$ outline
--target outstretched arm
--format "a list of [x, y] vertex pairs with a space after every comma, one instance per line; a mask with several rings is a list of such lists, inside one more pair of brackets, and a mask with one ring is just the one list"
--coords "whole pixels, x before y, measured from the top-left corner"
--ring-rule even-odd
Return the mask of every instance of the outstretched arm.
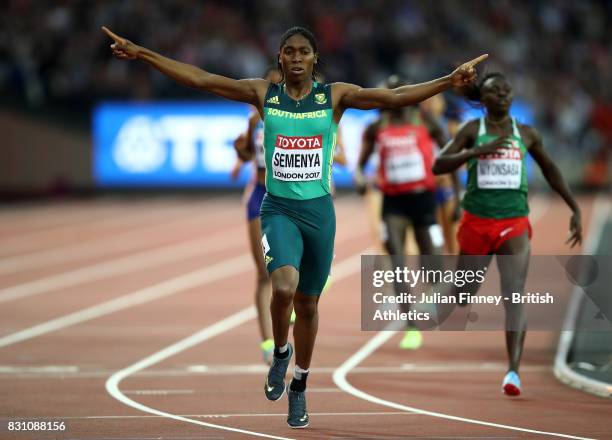
[[263, 79], [249, 79], [237, 80], [210, 73], [195, 66], [177, 61], [163, 56], [151, 50], [137, 45], [126, 39], [115, 34], [106, 27], [101, 28], [114, 42], [111, 46], [114, 56], [119, 59], [132, 60], [138, 59], [146, 62], [170, 78], [183, 85], [212, 93], [228, 99], [249, 103], [260, 109], [269, 82]]
[[570, 220], [570, 236], [566, 243], [570, 243], [571, 247], [582, 243], [582, 234], [581, 211], [579, 207], [556, 164], [549, 157], [545, 150], [540, 136], [532, 127], [522, 126], [523, 130], [528, 134], [527, 138], [531, 140], [528, 147], [528, 151], [537, 163], [542, 171], [543, 175], [550, 187], [560, 195], [572, 211], [572, 216]]
[[348, 108], [366, 109], [387, 108], [397, 108], [416, 104], [451, 87], [462, 87], [474, 81], [476, 77], [475, 65], [486, 59], [489, 55], [485, 54], [461, 65], [449, 75], [424, 83], [403, 86], [394, 89], [380, 88], [362, 88], [353, 84], [339, 83], [334, 83], [334, 102], [338, 102], [341, 111]]

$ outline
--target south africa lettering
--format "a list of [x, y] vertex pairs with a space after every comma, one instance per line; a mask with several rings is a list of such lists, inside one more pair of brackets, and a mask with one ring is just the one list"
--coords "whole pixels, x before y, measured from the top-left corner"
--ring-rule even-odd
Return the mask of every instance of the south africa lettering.
[[310, 119], [323, 118], [327, 117], [327, 110], [318, 110], [310, 112], [306, 112], [298, 113], [282, 110], [271, 108], [267, 108], [267, 115], [271, 116], [275, 116], [283, 118], [294, 119]]

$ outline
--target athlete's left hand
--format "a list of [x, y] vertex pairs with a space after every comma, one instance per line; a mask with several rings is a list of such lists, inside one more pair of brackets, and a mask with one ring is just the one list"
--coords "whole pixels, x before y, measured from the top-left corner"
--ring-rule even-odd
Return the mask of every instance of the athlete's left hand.
[[452, 86], [458, 88], [463, 87], [469, 84], [475, 80], [477, 76], [475, 66], [479, 63], [483, 61], [488, 58], [488, 54], [484, 54], [461, 65], [450, 74]]
[[570, 247], [573, 248], [577, 244], [582, 244], [582, 231], [581, 216], [580, 211], [577, 211], [572, 214], [570, 221], [570, 236], [566, 242], [566, 244], [570, 243]]

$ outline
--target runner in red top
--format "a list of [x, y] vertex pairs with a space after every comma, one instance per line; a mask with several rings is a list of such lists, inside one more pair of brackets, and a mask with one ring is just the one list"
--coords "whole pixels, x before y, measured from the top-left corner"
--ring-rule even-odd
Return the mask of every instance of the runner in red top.
[[433, 145], [431, 137], [425, 126], [412, 123], [408, 119], [416, 119], [401, 115], [398, 121], [392, 113], [386, 125], [381, 126], [376, 136], [376, 143], [379, 152], [380, 164], [379, 170], [380, 188], [385, 195], [396, 195], [409, 193], [430, 192], [435, 189], [435, 181], [431, 168], [433, 164]]
[[[422, 119], [417, 106], [403, 109], [384, 111], [379, 119], [369, 126], [366, 130], [356, 173], [356, 183], [359, 190], [363, 183], [362, 171], [371, 155], [377, 150], [379, 158], [378, 185], [383, 194], [381, 232], [381, 240], [396, 267], [404, 265], [403, 255], [405, 252], [407, 228], [412, 225], [420, 255], [437, 255], [441, 253], [443, 242], [441, 230], [436, 220], [435, 177], [432, 171], [434, 160], [434, 136], [439, 144], [444, 144], [443, 133], [439, 127], [427, 126]], [[413, 349], [419, 348], [422, 342], [422, 335], [408, 322], [408, 329], [400, 344], [400, 348]], [[387, 79], [387, 86], [393, 88], [401, 85], [402, 81], [395, 75]], [[402, 292], [402, 286], [396, 286], [397, 293]]]

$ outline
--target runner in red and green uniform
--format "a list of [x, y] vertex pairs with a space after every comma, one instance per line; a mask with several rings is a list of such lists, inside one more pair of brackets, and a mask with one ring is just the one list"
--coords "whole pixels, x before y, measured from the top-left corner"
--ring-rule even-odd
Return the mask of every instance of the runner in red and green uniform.
[[[540, 167], [547, 182], [564, 200], [572, 211], [569, 242], [572, 247], [582, 241], [580, 209], [556, 166], [544, 149], [540, 136], [534, 128], [517, 123], [509, 114], [513, 93], [510, 85], [501, 73], [493, 73], [485, 76], [479, 85], [467, 89], [466, 95], [469, 99], [481, 102], [486, 110], [486, 116], [468, 122], [442, 151], [434, 165], [434, 172], [438, 174], [451, 172], [467, 162], [468, 174], [467, 191], [461, 203], [465, 211], [457, 233], [461, 255], [483, 256], [478, 261], [478, 266], [488, 265], [494, 254], [507, 257], [497, 259], [501, 282], [502, 293], [507, 296], [513, 292], [523, 292], [529, 263], [531, 228], [528, 218], [527, 179], [525, 168], [526, 154], [530, 153]], [[508, 354], [508, 371], [502, 383], [502, 391], [508, 395], [520, 395], [521, 385], [518, 374], [526, 328], [525, 316], [521, 305], [504, 302], [506, 309], [506, 343]], [[467, 258], [459, 258], [459, 269], [468, 268]]]
[[285, 375], [294, 349], [288, 342], [289, 318], [293, 304], [297, 317], [293, 331], [296, 359], [294, 377], [287, 389], [289, 399], [288, 424], [293, 428], [305, 428], [309, 422], [305, 398], [305, 388], [318, 326], [318, 300], [330, 270], [335, 230], [335, 219], [330, 190], [331, 168], [338, 124], [346, 109], [397, 108], [415, 104], [451, 87], [462, 87], [472, 82], [476, 76], [475, 65], [488, 56], [483, 55], [460, 66], [449, 75], [429, 82], [391, 89], [381, 88], [365, 88], [345, 83], [321, 84], [317, 82], [319, 57], [316, 41], [311, 31], [294, 26], [281, 37], [277, 64], [284, 80], [278, 85], [264, 79], [236, 80], [213, 74], [191, 65], [172, 60], [120, 37], [103, 27], [103, 31], [115, 42], [110, 46], [118, 59], [140, 59], [181, 84], [254, 105], [264, 121], [264, 139], [266, 162], [266, 195], [261, 208], [263, 233], [262, 244], [273, 290], [271, 307], [275, 352], [264, 390], [268, 400], [278, 400], [285, 391]]

